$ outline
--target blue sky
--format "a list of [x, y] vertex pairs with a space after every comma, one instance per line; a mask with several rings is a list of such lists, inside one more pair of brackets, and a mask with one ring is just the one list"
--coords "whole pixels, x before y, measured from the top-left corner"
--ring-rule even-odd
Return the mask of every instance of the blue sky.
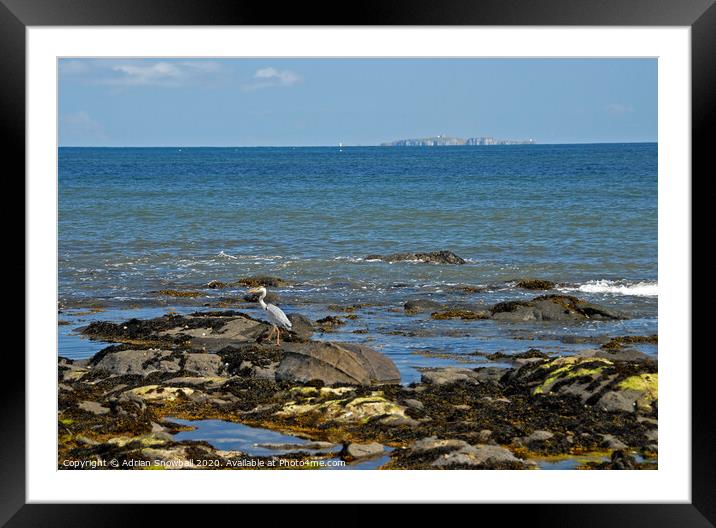
[[243, 146], [366, 145], [397, 139], [431, 136], [441, 134], [463, 137], [488, 136], [503, 139], [534, 139], [539, 143], [638, 142], [657, 140], [657, 59], [276, 59], [60, 59], [59, 64], [59, 134], [61, 146]]

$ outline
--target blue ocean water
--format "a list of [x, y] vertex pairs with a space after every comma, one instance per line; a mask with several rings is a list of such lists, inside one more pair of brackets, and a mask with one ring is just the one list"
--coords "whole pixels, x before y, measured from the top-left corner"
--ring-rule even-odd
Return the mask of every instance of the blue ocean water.
[[[278, 291], [283, 309], [318, 317], [332, 313], [328, 305], [366, 303], [340, 332], [340, 339], [361, 340], [394, 356], [407, 377], [416, 376], [414, 366], [434, 362], [414, 352], [521, 350], [534, 344], [517, 339], [521, 332], [606, 334], [655, 333], [657, 324], [657, 144], [543, 145], [471, 147], [173, 148], [59, 148], [59, 302], [68, 309], [100, 304], [123, 318], [134, 310], [177, 307], [188, 303], [212, 305], [219, 297], [241, 296], [242, 290], [208, 290], [204, 285], [211, 280], [231, 281], [252, 274], [268, 274], [290, 280], [292, 285]], [[567, 329], [431, 320], [427, 317], [406, 317], [400, 308], [407, 299], [430, 298], [451, 304], [488, 305], [500, 300], [530, 297], [537, 294], [516, 289], [510, 281], [527, 276], [558, 281], [561, 290], [628, 313], [629, 321]], [[449, 249], [469, 261], [461, 266], [365, 261], [367, 254]], [[201, 290], [203, 297], [186, 300], [162, 297], [155, 292], [167, 288]], [[484, 287], [484, 292], [460, 289], [464, 285]], [[542, 344], [565, 348], [556, 338]]]

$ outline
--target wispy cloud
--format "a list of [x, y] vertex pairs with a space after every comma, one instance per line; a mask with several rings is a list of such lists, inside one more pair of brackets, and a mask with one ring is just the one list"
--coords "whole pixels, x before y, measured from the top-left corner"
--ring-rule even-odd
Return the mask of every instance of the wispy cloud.
[[631, 106], [618, 103], [611, 103], [606, 106], [607, 112], [612, 115], [619, 116], [634, 112], [634, 108]]
[[61, 127], [61, 133], [63, 142], [68, 141], [72, 142], [77, 141], [85, 141], [102, 140], [106, 139], [106, 135], [102, 126], [96, 121], [85, 111], [79, 111], [79, 112], [62, 115], [60, 119]]
[[219, 62], [207, 61], [165, 61], [129, 60], [125, 61], [63, 60], [60, 64], [60, 74], [87, 83], [121, 87], [144, 86], [180, 86], [193, 82], [197, 82], [214, 77], [224, 70]]
[[244, 90], [255, 90], [270, 87], [285, 87], [294, 85], [301, 81], [301, 76], [290, 70], [281, 70], [271, 67], [266, 67], [256, 71], [251, 82], [246, 83], [242, 86]]
[[220, 64], [212, 62], [159, 62], [147, 64], [122, 64], [112, 67], [112, 71], [117, 73], [118, 75], [104, 79], [104, 84], [123, 86], [145, 86], [149, 85], [170, 86], [179, 86], [207, 74], [213, 74], [221, 71]]

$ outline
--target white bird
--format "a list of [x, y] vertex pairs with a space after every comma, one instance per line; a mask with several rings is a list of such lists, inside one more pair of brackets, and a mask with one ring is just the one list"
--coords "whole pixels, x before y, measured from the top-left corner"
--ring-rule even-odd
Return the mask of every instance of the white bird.
[[277, 332], [277, 346], [280, 346], [280, 327], [289, 330], [292, 328], [292, 324], [284, 312], [280, 308], [273, 304], [263, 302], [268, 292], [264, 286], [249, 289], [249, 293], [256, 293], [260, 295], [258, 301], [261, 307], [266, 313], [268, 319], [272, 326], [272, 330], [269, 334], [269, 339], [274, 330]]

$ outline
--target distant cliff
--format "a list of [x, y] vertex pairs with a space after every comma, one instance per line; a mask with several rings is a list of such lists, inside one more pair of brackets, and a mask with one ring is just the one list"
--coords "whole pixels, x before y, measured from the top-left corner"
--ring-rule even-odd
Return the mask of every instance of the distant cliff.
[[490, 145], [516, 145], [533, 144], [537, 143], [533, 139], [523, 140], [501, 139], [496, 139], [492, 137], [474, 137], [466, 139], [441, 135], [432, 137], [409, 139], [401, 139], [385, 143], [381, 143], [381, 146], [420, 146], [424, 147], [441, 146], [452, 146], [469, 145], [473, 146]]

